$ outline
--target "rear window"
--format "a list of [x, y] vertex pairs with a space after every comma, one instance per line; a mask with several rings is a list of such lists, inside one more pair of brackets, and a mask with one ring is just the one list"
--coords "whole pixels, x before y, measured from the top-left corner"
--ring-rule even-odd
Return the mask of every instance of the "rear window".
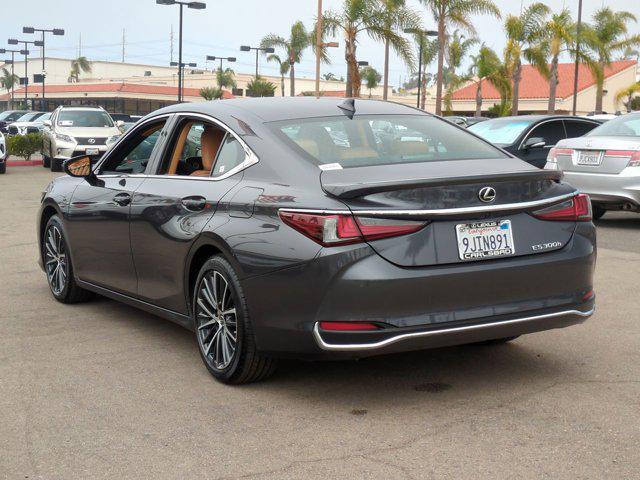
[[293, 148], [304, 153], [320, 165], [336, 164], [343, 168], [418, 162], [451, 160], [482, 159], [506, 157], [504, 153], [441, 119], [423, 115], [362, 115], [350, 119], [346, 116], [290, 120], [272, 123], [278, 134]]
[[494, 144], [505, 145], [512, 145], [517, 139], [533, 122], [533, 120], [517, 119], [496, 119], [477, 123], [469, 127], [469, 130], [477, 135]]
[[596, 128], [587, 134], [586, 136], [625, 136], [640, 137], [640, 115], [636, 114], [632, 115], [627, 114], [616, 118], [609, 121]]

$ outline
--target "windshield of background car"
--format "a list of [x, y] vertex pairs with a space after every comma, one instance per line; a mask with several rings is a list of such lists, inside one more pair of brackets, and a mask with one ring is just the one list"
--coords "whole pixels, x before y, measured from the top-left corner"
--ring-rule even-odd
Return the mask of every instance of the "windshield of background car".
[[28, 122], [37, 117], [41, 113], [37, 112], [32, 112], [25, 114], [18, 118], [16, 122]]
[[494, 119], [473, 124], [467, 129], [477, 135], [494, 144], [505, 145], [512, 145], [516, 140], [533, 122], [533, 120], [507, 119]]
[[624, 115], [611, 120], [601, 125], [585, 135], [586, 136], [631, 136], [640, 137], [640, 115]]
[[362, 115], [350, 119], [344, 116], [290, 120], [272, 123], [276, 132], [291, 147], [302, 152], [319, 164], [339, 164], [342, 168], [449, 160], [504, 158], [505, 154], [485, 142], [476, 138], [446, 121], [425, 115]]
[[110, 116], [107, 112], [94, 110], [61, 110], [58, 116], [57, 125], [63, 127], [81, 127], [88, 128], [113, 127], [114, 124]]

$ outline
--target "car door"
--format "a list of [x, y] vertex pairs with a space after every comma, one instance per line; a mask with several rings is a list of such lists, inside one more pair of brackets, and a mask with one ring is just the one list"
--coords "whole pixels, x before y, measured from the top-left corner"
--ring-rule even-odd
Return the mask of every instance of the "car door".
[[82, 181], [75, 190], [68, 210], [66, 228], [73, 255], [73, 261], [76, 274], [81, 280], [125, 294], [134, 295], [137, 291], [137, 280], [131, 252], [129, 225], [131, 202], [134, 193], [146, 179], [144, 173], [159, 144], [167, 117], [150, 122], [146, 122], [128, 133], [96, 167], [96, 181]]
[[250, 152], [244, 143], [221, 124], [200, 116], [186, 115], [177, 117], [169, 140], [156, 168], [156, 174], [149, 177], [135, 192], [131, 209], [131, 239], [133, 256], [138, 277], [138, 294], [140, 298], [153, 304], [180, 313], [187, 314], [184, 283], [186, 259], [195, 240], [215, 213], [224, 195], [242, 179], [241, 171]]
[[[566, 138], [566, 135], [562, 119], [554, 119], [552, 120], [547, 120], [533, 127], [524, 138], [519, 147], [518, 156], [527, 162], [539, 168], [544, 168], [549, 151], [552, 148], [561, 140]], [[527, 140], [533, 138], [543, 138], [545, 145], [540, 147], [528, 148], [524, 145], [526, 145]]]

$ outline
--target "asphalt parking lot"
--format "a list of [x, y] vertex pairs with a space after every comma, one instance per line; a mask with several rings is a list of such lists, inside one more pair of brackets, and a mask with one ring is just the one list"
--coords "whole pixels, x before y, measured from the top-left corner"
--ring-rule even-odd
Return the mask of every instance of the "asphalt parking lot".
[[202, 364], [192, 334], [171, 323], [107, 299], [67, 307], [54, 301], [37, 263], [35, 217], [42, 188], [55, 176], [41, 167], [15, 167], [0, 177], [0, 413], [0, 477], [40, 479], [120, 478], [379, 479], [470, 478], [638, 478], [640, 470], [640, 319], [638, 315], [640, 276], [640, 214], [607, 214], [598, 224], [600, 250], [596, 275], [597, 313], [584, 325], [527, 336], [500, 347], [468, 346], [380, 357], [354, 362], [317, 363], [285, 362], [271, 381], [238, 387], [223, 386], [212, 379]]

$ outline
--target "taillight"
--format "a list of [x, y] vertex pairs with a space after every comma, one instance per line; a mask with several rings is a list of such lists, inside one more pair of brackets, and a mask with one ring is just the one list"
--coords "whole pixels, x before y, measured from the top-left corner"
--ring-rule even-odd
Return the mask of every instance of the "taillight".
[[640, 167], [640, 150], [608, 150], [605, 152], [605, 156], [610, 157], [618, 157], [629, 158], [629, 162], [627, 166], [630, 167]]
[[532, 212], [532, 215], [538, 219], [554, 221], [592, 221], [591, 201], [588, 195], [581, 193], [566, 201]]
[[350, 214], [320, 214], [302, 213], [287, 211], [281, 211], [280, 216], [285, 223], [323, 246], [330, 246], [351, 244], [408, 234], [418, 231], [425, 226], [427, 222], [419, 221], [355, 217]]
[[557, 157], [560, 155], [572, 156], [574, 151], [573, 149], [567, 148], [559, 148], [555, 147], [550, 149], [547, 159], [547, 162], [553, 163], [557, 163]]

